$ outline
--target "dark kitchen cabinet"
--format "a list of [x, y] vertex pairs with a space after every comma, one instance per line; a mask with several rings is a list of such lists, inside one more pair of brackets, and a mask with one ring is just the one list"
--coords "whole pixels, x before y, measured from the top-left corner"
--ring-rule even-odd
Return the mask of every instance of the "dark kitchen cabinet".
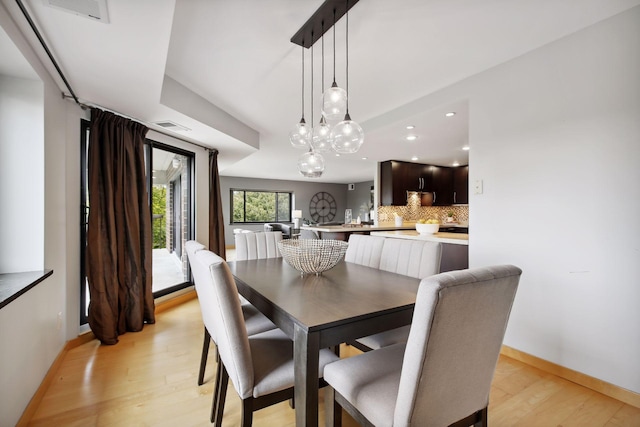
[[[407, 202], [407, 191], [422, 193], [421, 201], [423, 206], [433, 205], [438, 206], [447, 206], [456, 203], [467, 203], [467, 195], [468, 191], [456, 190], [456, 178], [462, 179], [463, 174], [456, 171], [461, 168], [455, 168], [391, 160], [390, 161], [381, 162], [380, 179], [380, 201], [382, 206], [405, 206]], [[468, 175], [468, 167], [460, 167], [465, 169]], [[468, 184], [465, 179], [465, 184], [468, 189]], [[459, 183], [461, 189], [463, 184]]]
[[453, 189], [454, 193], [453, 204], [468, 204], [468, 191], [469, 187], [468, 182], [468, 166], [463, 166], [457, 167], [453, 169]]
[[453, 171], [450, 167], [430, 166], [431, 172], [431, 187], [426, 189], [433, 193], [433, 206], [448, 206], [453, 204]]
[[431, 172], [428, 165], [390, 160], [381, 163], [380, 186], [381, 205], [386, 206], [392, 205], [399, 206], [403, 206], [407, 204], [407, 192], [412, 191], [419, 192], [426, 191], [427, 186], [431, 186]]

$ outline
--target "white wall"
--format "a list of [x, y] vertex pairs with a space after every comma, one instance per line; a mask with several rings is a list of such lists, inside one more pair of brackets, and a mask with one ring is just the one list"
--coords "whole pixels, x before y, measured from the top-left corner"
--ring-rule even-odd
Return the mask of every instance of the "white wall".
[[640, 6], [630, 11], [588, 28], [478, 76], [471, 89], [470, 151], [471, 181], [483, 179], [484, 195], [470, 195], [470, 216], [471, 222], [470, 261], [473, 266], [507, 262], [520, 266], [524, 271], [506, 338], [506, 344], [531, 354], [636, 392], [640, 390], [640, 245]]
[[505, 340], [506, 345], [630, 390], [640, 393], [640, 256], [640, 77], [640, 6], [630, 10], [451, 87], [434, 96], [434, 100], [470, 98], [470, 181], [483, 180], [484, 194], [470, 194], [470, 266], [513, 262], [524, 270]]
[[42, 270], [44, 263], [44, 104], [43, 85], [41, 81], [31, 80], [0, 75], [0, 204], [2, 208], [0, 212], [0, 273], [9, 273]]
[[[625, 12], [397, 109], [362, 125], [376, 127], [422, 111], [464, 99], [470, 102], [470, 202], [470, 267], [513, 262], [524, 270], [504, 343], [530, 354], [636, 392], [640, 392], [640, 164], [640, 6]], [[475, 180], [483, 180], [484, 194], [475, 195], [472, 188]]]
[[[37, 269], [45, 268], [54, 269], [53, 275], [0, 310], [0, 342], [7, 344], [0, 346], [0, 410], [1, 415], [0, 425], [14, 425], [39, 386], [46, 373], [68, 339], [68, 327], [71, 323], [76, 337], [78, 330], [78, 314], [79, 289], [78, 282], [79, 260], [69, 248], [78, 248], [78, 240], [68, 233], [67, 223], [76, 230], [77, 226], [79, 193], [78, 180], [74, 181], [67, 176], [67, 150], [78, 150], [78, 146], [67, 145], [67, 141], [79, 141], [79, 118], [74, 129], [67, 128], [68, 104], [60, 97], [60, 92], [6, 14], [0, 12], [0, 24], [27, 58], [42, 80], [39, 91], [40, 113], [30, 112], [34, 115], [39, 114], [39, 124], [29, 123], [36, 130], [25, 144], [40, 148], [29, 153], [35, 155], [35, 160], [27, 165], [22, 164], [17, 176], [24, 178], [24, 173], [32, 174], [40, 183], [40, 191], [23, 186], [21, 195], [13, 193], [8, 203], [25, 203], [25, 198], [42, 213], [30, 227], [40, 232], [40, 241], [31, 248], [39, 262]], [[67, 300], [75, 300], [75, 311], [67, 309]], [[58, 313], [62, 313], [62, 321], [59, 328]], [[33, 230], [22, 230], [28, 236]], [[71, 114], [79, 115], [78, 109]], [[70, 274], [69, 266], [75, 267]], [[23, 253], [23, 258], [31, 257]]]

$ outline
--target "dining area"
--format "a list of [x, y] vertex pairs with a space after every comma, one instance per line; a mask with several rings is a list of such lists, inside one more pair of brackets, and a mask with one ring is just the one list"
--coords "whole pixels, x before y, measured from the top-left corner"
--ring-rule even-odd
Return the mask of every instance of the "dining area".
[[[189, 242], [187, 249], [205, 325], [201, 373], [211, 338], [216, 346], [218, 366], [211, 416], [213, 425], [221, 425], [229, 381], [243, 401], [241, 426], [250, 426], [253, 412], [274, 403], [289, 399], [297, 426], [317, 426], [321, 418], [329, 426], [341, 426], [343, 409], [361, 425], [486, 425], [489, 390], [521, 271], [515, 266], [497, 266], [439, 274], [441, 247], [437, 242], [405, 240], [363, 235], [352, 235], [334, 265], [316, 273], [311, 266], [305, 270], [283, 254], [282, 246], [304, 246], [297, 249], [297, 256], [322, 258], [318, 248], [304, 248], [328, 240], [282, 239], [279, 232], [239, 234], [236, 241], [236, 259], [227, 262], [195, 242]], [[247, 311], [256, 311], [272, 329], [255, 333], [248, 331]], [[340, 347], [346, 345], [365, 351], [353, 357], [340, 358]], [[319, 389], [323, 389], [324, 413], [319, 415]], [[232, 322], [237, 325], [231, 332], [227, 329]], [[243, 355], [237, 355], [237, 348], [244, 348]], [[216, 304], [207, 304], [204, 297]]]

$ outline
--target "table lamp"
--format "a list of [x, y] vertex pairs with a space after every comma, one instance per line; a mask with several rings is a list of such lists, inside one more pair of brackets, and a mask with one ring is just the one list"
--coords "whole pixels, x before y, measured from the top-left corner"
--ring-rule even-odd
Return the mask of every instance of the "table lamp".
[[293, 210], [292, 215], [294, 222], [294, 228], [299, 229], [300, 227], [300, 220], [302, 217], [302, 210]]

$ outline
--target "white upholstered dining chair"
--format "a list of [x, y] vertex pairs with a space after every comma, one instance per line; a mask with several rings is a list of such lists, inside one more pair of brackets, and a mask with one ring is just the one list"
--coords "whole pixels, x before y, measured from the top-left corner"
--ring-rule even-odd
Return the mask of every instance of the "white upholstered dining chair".
[[[198, 264], [205, 266], [208, 273], [205, 280], [200, 284], [203, 298], [200, 300], [203, 312], [211, 319], [216, 336], [216, 341], [220, 360], [219, 365], [221, 372], [213, 402], [211, 419], [217, 426], [221, 426], [228, 382], [229, 378], [242, 401], [242, 426], [251, 426], [254, 411], [294, 397], [294, 376], [293, 343], [281, 330], [275, 329], [248, 336], [234, 278], [228, 266], [224, 260], [212, 252], [203, 250], [195, 253], [194, 257]], [[331, 350], [320, 350], [319, 361], [319, 375], [322, 376], [324, 365], [339, 359]]]
[[283, 239], [283, 235], [281, 231], [271, 231], [269, 232], [262, 232], [239, 234], [234, 235], [235, 239], [236, 260], [240, 261], [245, 260], [257, 259], [276, 258], [281, 256], [277, 243]]
[[418, 292], [409, 337], [406, 344], [397, 344], [331, 363], [325, 367], [324, 378], [331, 388], [325, 391], [325, 400], [335, 394], [334, 423], [340, 425], [340, 405], [362, 425], [379, 427], [392, 426], [486, 426], [490, 387], [521, 273], [519, 267], [504, 265], [442, 273], [422, 280]]
[[[206, 369], [206, 364], [211, 341], [216, 343], [215, 332], [212, 319], [211, 314], [204, 309], [201, 299], [206, 298], [202, 293], [208, 293], [206, 289], [202, 289], [202, 284], [206, 282], [209, 274], [207, 266], [203, 265], [196, 260], [195, 254], [200, 251], [206, 251], [206, 247], [202, 244], [196, 241], [186, 241], [185, 246], [193, 277], [194, 282], [200, 305], [204, 326], [204, 335], [200, 365], [198, 379], [198, 385], [204, 384], [204, 377]], [[250, 335], [274, 329], [276, 326], [253, 306], [244, 300], [241, 306], [247, 332]], [[215, 377], [217, 382], [221, 371], [217, 368]]]
[[[351, 234], [349, 241], [349, 246], [345, 255], [345, 261], [404, 275], [420, 279], [439, 273], [442, 253], [442, 247], [439, 242], [386, 238], [378, 236], [374, 236]], [[409, 334], [409, 325], [357, 339], [349, 343], [363, 351], [367, 351], [406, 342]], [[391, 288], [393, 283], [388, 283]]]

